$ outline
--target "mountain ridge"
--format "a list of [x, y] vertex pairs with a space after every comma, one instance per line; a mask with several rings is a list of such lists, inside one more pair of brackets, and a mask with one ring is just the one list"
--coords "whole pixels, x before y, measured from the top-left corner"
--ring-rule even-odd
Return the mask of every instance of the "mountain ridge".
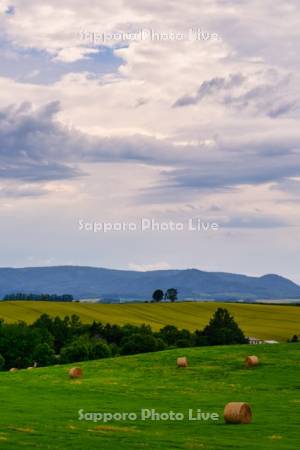
[[138, 299], [143, 300], [150, 299], [154, 290], [159, 288], [165, 290], [171, 287], [178, 289], [180, 299], [235, 300], [242, 299], [246, 300], [273, 299], [300, 299], [300, 286], [288, 279], [276, 274], [267, 274], [259, 277], [223, 272], [210, 272], [192, 268], [186, 269], [155, 270], [142, 272], [131, 270], [110, 269], [102, 267], [66, 265], [54, 266], [30, 267], [16, 268], [8, 267], [0, 268], [0, 297], [16, 292], [58, 294], [71, 294], [78, 299], [95, 297], [106, 298]]

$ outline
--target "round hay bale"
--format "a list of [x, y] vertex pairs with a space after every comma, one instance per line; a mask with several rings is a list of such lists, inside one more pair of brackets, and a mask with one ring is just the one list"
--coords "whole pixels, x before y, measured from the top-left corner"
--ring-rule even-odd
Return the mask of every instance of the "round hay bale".
[[10, 367], [9, 372], [16, 372], [19, 370], [16, 368], [11, 368]]
[[245, 360], [245, 365], [247, 368], [259, 365], [259, 360], [257, 356], [253, 355], [251, 356], [247, 356]]
[[177, 367], [188, 367], [188, 361], [186, 357], [181, 357], [177, 358]]
[[70, 378], [74, 379], [75, 378], [81, 378], [83, 375], [83, 369], [78, 367], [74, 367], [69, 370], [69, 374]]
[[251, 423], [252, 417], [252, 413], [249, 404], [241, 402], [230, 402], [225, 406], [224, 411], [224, 419], [226, 423], [231, 424], [247, 424]]
[[31, 366], [26, 368], [28, 369], [26, 370], [31, 370], [35, 368]]

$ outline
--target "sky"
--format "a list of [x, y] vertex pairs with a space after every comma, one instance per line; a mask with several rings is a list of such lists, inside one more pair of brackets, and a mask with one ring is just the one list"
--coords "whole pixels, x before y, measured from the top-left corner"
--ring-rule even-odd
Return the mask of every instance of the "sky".
[[14, 267], [59, 265], [85, 265], [132, 270], [146, 270], [184, 268], [241, 273], [258, 276], [269, 273], [280, 274], [300, 283], [300, 129], [299, 53], [300, 13], [298, 0], [164, 0], [86, 0], [0, 1], [0, 249], [0, 267]]

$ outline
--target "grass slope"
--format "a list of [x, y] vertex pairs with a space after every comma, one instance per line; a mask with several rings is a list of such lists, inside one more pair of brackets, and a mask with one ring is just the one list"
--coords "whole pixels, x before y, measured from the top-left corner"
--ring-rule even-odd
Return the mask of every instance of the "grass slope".
[[90, 322], [96, 319], [105, 323], [123, 324], [127, 323], [138, 324], [146, 323], [151, 325], [154, 329], [158, 329], [165, 325], [173, 324], [180, 328], [186, 328], [192, 330], [199, 329], [206, 325], [216, 308], [221, 306], [227, 308], [233, 315], [247, 336], [253, 336], [265, 339], [275, 339], [281, 341], [285, 341], [293, 335], [300, 333], [300, 306], [251, 305], [208, 302], [164, 304], [132, 304], [110, 305], [70, 303], [26, 302], [18, 302], [0, 302], [0, 317], [9, 323], [21, 320], [31, 323], [43, 313], [62, 316], [74, 314], [78, 314], [84, 322]]
[[[246, 450], [294, 450], [298, 448], [300, 437], [300, 344], [281, 344], [276, 346], [261, 345], [254, 348], [246, 346], [221, 347], [177, 350], [89, 362], [79, 364], [84, 370], [84, 379], [70, 382], [67, 375], [68, 366], [63, 366], [20, 371], [16, 373], [0, 372], [0, 447], [13, 450], [22, 449], [80, 450], [84, 449], [121, 450], [147, 449], [152, 450], [188, 449], [219, 450], [241, 449]], [[219, 422], [193, 422], [185, 420], [181, 422], [153, 422], [149, 421], [98, 423], [78, 421], [78, 410], [83, 409], [87, 412], [138, 412], [143, 408], [155, 408], [158, 412], [176, 411], [186, 415], [189, 408], [222, 414], [224, 405], [230, 401], [245, 401], [250, 403], [253, 411], [253, 422], [249, 425], [225, 425], [222, 418]], [[263, 364], [252, 370], [243, 368], [243, 361], [248, 352], [255, 350]], [[177, 369], [175, 365], [176, 358], [183, 354], [189, 357], [190, 365], [187, 369]]]

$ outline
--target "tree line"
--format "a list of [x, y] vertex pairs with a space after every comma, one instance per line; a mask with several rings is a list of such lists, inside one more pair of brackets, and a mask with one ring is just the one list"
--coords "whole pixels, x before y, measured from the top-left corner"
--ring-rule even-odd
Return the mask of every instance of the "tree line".
[[73, 296], [69, 294], [58, 295], [56, 294], [34, 294], [28, 293], [30, 294], [23, 293], [19, 292], [21, 293], [17, 293], [9, 294], [3, 297], [3, 301], [38, 301], [59, 302], [72, 302], [73, 300]]
[[[2, 300], [5, 301], [37, 301], [60, 302], [71, 302], [75, 299], [72, 295], [68, 294], [59, 295], [55, 294], [38, 294], [18, 292], [16, 293], [11, 293], [4, 296]], [[173, 288], [168, 288], [165, 292], [160, 289], [155, 290], [152, 295], [152, 302], [161, 302], [162, 300], [174, 302], [178, 299], [178, 293], [177, 289]]]
[[215, 345], [240, 344], [246, 344], [247, 340], [236, 322], [226, 309], [218, 308], [207, 326], [202, 330], [190, 331], [185, 329], [179, 330], [175, 325], [168, 325], [156, 332], [148, 325], [137, 326], [128, 324], [123, 326], [107, 324], [95, 321], [90, 324], [83, 324], [77, 315], [67, 316], [63, 318], [57, 317], [51, 317], [46, 314], [41, 315], [31, 326], [23, 322], [10, 324], [0, 321], [0, 369], [7, 370], [13, 367], [24, 368], [36, 364], [40, 366], [48, 366], [54, 364], [63, 364], [109, 357], [159, 351], [167, 349]]

